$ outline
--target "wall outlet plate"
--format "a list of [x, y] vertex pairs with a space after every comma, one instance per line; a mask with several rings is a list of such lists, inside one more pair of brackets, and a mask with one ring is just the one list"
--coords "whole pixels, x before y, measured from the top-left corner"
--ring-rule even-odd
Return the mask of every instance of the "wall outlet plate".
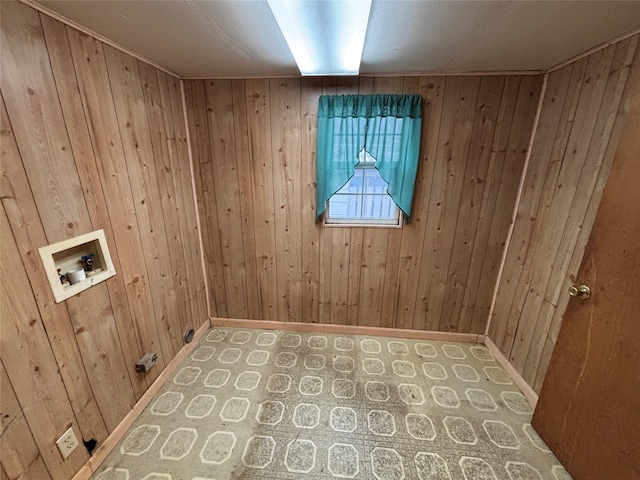
[[78, 440], [71, 426], [69, 429], [55, 442], [63, 458], [64, 459], [68, 458], [71, 453], [79, 446]]

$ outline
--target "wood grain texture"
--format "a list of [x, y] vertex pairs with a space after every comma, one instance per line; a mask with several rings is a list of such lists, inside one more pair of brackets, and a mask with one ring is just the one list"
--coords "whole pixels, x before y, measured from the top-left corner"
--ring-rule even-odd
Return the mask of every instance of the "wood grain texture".
[[[72, 150], [78, 167], [78, 172], [93, 229], [104, 229], [108, 245], [116, 245], [108, 216], [107, 202], [100, 181], [96, 160], [83, 110], [65, 26], [45, 15], [40, 15], [45, 39], [58, 94], [68, 132]], [[123, 277], [118, 275], [114, 280], [108, 283], [108, 290], [118, 330], [124, 332], [135, 328], [125, 294], [126, 289]], [[128, 363], [134, 362], [142, 355], [135, 335], [121, 335], [123, 352]], [[147, 386], [147, 379], [136, 375], [129, 370], [130, 379], [136, 397], [140, 396]], [[120, 258], [116, 256], [112, 259], [117, 272], [121, 271]]]
[[276, 276], [278, 292], [278, 319], [291, 321], [303, 318], [302, 304], [302, 198], [301, 165], [302, 161], [301, 146], [301, 127], [300, 102], [301, 88], [299, 79], [271, 79], [269, 83], [271, 103], [271, 163], [273, 170], [273, 185], [276, 232], [276, 247], [280, 260], [276, 269]]
[[[247, 239], [242, 245], [244, 250], [246, 283], [246, 291], [249, 316], [257, 316], [261, 310], [261, 300], [258, 294], [257, 265], [255, 244], [251, 239], [255, 238], [255, 227], [252, 214], [254, 207], [253, 193], [251, 175], [251, 157], [250, 153], [251, 147], [249, 139], [243, 136], [236, 136], [235, 141], [238, 181], [238, 193], [240, 201], [240, 216], [243, 235]], [[234, 131], [242, 131], [247, 129], [247, 113], [246, 88], [244, 80], [233, 84], [232, 89], [234, 117]]]
[[78, 427], [60, 374], [32, 293], [26, 273], [5, 212], [3, 207], [0, 219], [0, 234], [2, 243], [0, 269], [3, 279], [11, 278], [11, 282], [3, 281], [0, 287], [1, 294], [0, 313], [2, 320], [2, 335], [0, 339], [0, 359], [7, 373], [36, 445], [53, 479], [68, 479], [88, 458], [88, 453], [79, 449], [73, 452], [67, 460], [63, 461], [53, 441], [70, 426]]
[[[191, 306], [191, 320], [188, 325], [196, 330], [209, 316], [206, 297], [206, 291], [201, 252], [200, 226], [194, 193], [194, 181], [187, 130], [185, 108], [183, 101], [182, 82], [171, 76], [158, 72], [162, 90], [162, 102], [165, 106], [169, 100], [171, 108], [166, 107], [164, 116], [168, 134], [167, 141], [171, 147], [175, 143], [177, 155], [171, 165], [176, 192], [173, 196], [179, 217], [180, 235], [185, 256], [188, 288], [187, 292]], [[166, 81], [167, 92], [164, 88], [163, 77]]]
[[[612, 137], [621, 134], [596, 216], [578, 273], [580, 282], [590, 286], [593, 295], [587, 300], [571, 299], [557, 341], [532, 424], [574, 478], [589, 480], [603, 478], [638, 478], [640, 474], [640, 460], [636, 454], [640, 446], [636, 425], [640, 422], [640, 400], [637, 389], [640, 378], [640, 359], [636, 339], [640, 333], [640, 325], [637, 321], [637, 298], [640, 293], [640, 226], [635, 208], [640, 202], [638, 162], [640, 149], [640, 70], [634, 62], [620, 107], [621, 112], [614, 123]], [[607, 115], [601, 115], [598, 120], [606, 123]]]
[[177, 188], [175, 180], [177, 160], [176, 144], [168, 142], [169, 134], [165, 120], [164, 108], [172, 109], [168, 98], [163, 102], [161, 95], [161, 86], [157, 70], [149, 65], [139, 63], [140, 80], [143, 88], [144, 102], [147, 107], [148, 126], [150, 135], [149, 139], [153, 153], [152, 158], [155, 165], [156, 178], [162, 215], [166, 232], [166, 247], [172, 275], [173, 288], [178, 316], [181, 320], [180, 331], [184, 332], [188, 325], [188, 321], [192, 314], [188, 291], [187, 279], [187, 262], [185, 256], [185, 251], [182, 247], [182, 242], [179, 211], [183, 211], [182, 196]]
[[[184, 105], [182, 91], [182, 82], [175, 78], [158, 71], [162, 94], [162, 102], [165, 113], [164, 117], [168, 134], [167, 141], [171, 149], [175, 143], [176, 151], [176, 157], [170, 156], [175, 192], [172, 196], [175, 200], [174, 205], [178, 213], [181, 244], [185, 257], [187, 279], [187, 293], [191, 307], [191, 318], [187, 326], [197, 330], [204, 321], [210, 317], [207, 308], [205, 281], [202, 265], [200, 233], [194, 196], [192, 163], [190, 158]], [[167, 80], [165, 91], [163, 79]]]
[[242, 229], [236, 156], [236, 148], [232, 91], [232, 82], [227, 80], [219, 82], [207, 81], [205, 85], [206, 117], [210, 151], [208, 155], [210, 159], [212, 177], [206, 177], [202, 180], [208, 182], [215, 208], [218, 226], [213, 230], [220, 235], [221, 258], [212, 261], [221, 263], [225, 285], [227, 312], [231, 316], [242, 317], [248, 314], [248, 301], [246, 283], [246, 267], [244, 257], [244, 239]]
[[[154, 305], [150, 294], [141, 241], [132, 191], [126, 175], [127, 170], [110, 89], [109, 80], [101, 44], [90, 37], [84, 36], [73, 30], [67, 29], [68, 40], [70, 45], [81, 98], [93, 148], [97, 159], [96, 166], [105, 197], [109, 199], [107, 205], [109, 218], [121, 267], [120, 273], [124, 279], [130, 311], [139, 332], [139, 340], [142, 351], [158, 352], [158, 364], [162, 367], [165, 363], [156, 325]], [[152, 371], [150, 377], [154, 379], [157, 374]]]
[[[319, 313], [319, 301], [320, 287], [319, 283], [320, 263], [320, 244], [316, 234], [315, 216], [316, 204], [315, 196], [302, 194], [302, 236], [303, 274], [302, 308], [306, 315], [302, 320], [308, 322], [317, 321]], [[302, 113], [301, 136], [301, 150], [302, 154], [301, 179], [303, 186], [303, 192], [314, 191], [316, 179], [316, 146], [317, 124], [317, 106], [322, 86], [322, 78], [304, 78], [301, 84], [301, 109]], [[346, 320], [348, 323], [350, 315], [347, 304]], [[349, 247], [352, 248], [353, 238], [351, 238]], [[347, 290], [347, 303], [349, 293]], [[350, 264], [345, 268], [349, 269]]]
[[[89, 457], [85, 448], [80, 448], [63, 461], [54, 442], [70, 426], [85, 440], [96, 439], [100, 446], [182, 346], [182, 332], [187, 325], [199, 326], [208, 321], [183, 110], [179, 81], [119, 52], [20, 3], [1, 1], [2, 40], [0, 44], [3, 66], [0, 72], [2, 233], [2, 410], [11, 412], [0, 436], [3, 474], [8, 478], [71, 478]], [[115, 277], [61, 303], [54, 303], [36, 248], [96, 229], [104, 229], [117, 273]], [[145, 351], [158, 353], [157, 365], [145, 377], [134, 372], [134, 364]]]
[[0, 388], [2, 393], [0, 397], [0, 416], [2, 436], [0, 436], [0, 458], [7, 478], [15, 478], [21, 475], [39, 456], [39, 452], [20, 405], [5, 369], [0, 362]]
[[[196, 168], [199, 173], [197, 193], [202, 214], [206, 261], [212, 281], [210, 294], [219, 317], [263, 319], [347, 325], [378, 326], [479, 333], [483, 332], [529, 139], [541, 85], [541, 77], [481, 76], [455, 77], [392, 77], [185, 81]], [[425, 100], [424, 125], [416, 191], [411, 222], [400, 229], [325, 227], [314, 222], [315, 142], [317, 99], [321, 94], [421, 93]], [[248, 178], [253, 183], [251, 191], [245, 187]], [[255, 244], [255, 255], [248, 247]]]
[[213, 215], [211, 209], [205, 209], [202, 205], [213, 205], [215, 201], [214, 186], [205, 181], [211, 177], [211, 159], [206, 109], [194, 108], [194, 104], [200, 105], [205, 99], [204, 82], [194, 83], [188, 81], [185, 85], [186, 106], [189, 128], [191, 132], [192, 152], [198, 209], [202, 227], [200, 233], [202, 237], [206, 271], [210, 293], [212, 314], [227, 315], [225, 282], [221, 262], [213, 262], [213, 259], [221, 259], [221, 248], [217, 214]]
[[535, 391], [540, 389], [568, 299], [567, 289], [575, 279], [619, 139], [621, 122], [616, 122], [622, 110], [624, 95], [630, 95], [627, 83], [630, 67], [636, 68], [638, 34], [553, 72], [549, 77], [547, 94], [542, 105], [541, 115], [511, 241], [505, 260], [504, 275], [498, 288], [494, 312], [488, 335]]
[[104, 56], [111, 85], [111, 90], [116, 117], [116, 123], [122, 142], [122, 149], [133, 196], [139, 201], [134, 202], [147, 273], [151, 286], [150, 290], [154, 305], [161, 346], [166, 357], [171, 358], [176, 354], [182, 344], [180, 324], [176, 324], [171, 320], [179, 317], [176, 302], [176, 291], [172, 276], [166, 226], [164, 220], [158, 184], [158, 174], [151, 144], [147, 113], [144, 102], [137, 60], [109, 46], [103, 46]]
[[79, 424], [81, 434], [87, 438], [94, 438], [100, 441], [104, 440], [108, 433], [99, 411], [87, 377], [77, 343], [74, 339], [74, 332], [66, 305], [55, 303], [45, 274], [35, 253], [38, 246], [48, 244], [42, 224], [32, 220], [38, 218], [38, 212], [20, 156], [6, 110], [2, 101], [2, 115], [0, 123], [0, 138], [2, 154], [0, 165], [2, 174], [0, 187], [2, 191], [2, 202], [12, 227], [13, 234], [35, 295], [40, 315], [49, 337], [51, 346], [67, 388], [68, 394]]

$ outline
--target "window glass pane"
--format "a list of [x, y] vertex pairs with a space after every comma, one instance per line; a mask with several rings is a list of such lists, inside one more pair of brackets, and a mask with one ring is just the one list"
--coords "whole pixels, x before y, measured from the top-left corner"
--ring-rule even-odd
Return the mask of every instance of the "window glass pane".
[[363, 149], [359, 152], [359, 153], [358, 157], [359, 161], [365, 164], [375, 164], [376, 160], [373, 156], [370, 155], [370, 153]]
[[330, 218], [338, 219], [361, 218], [361, 213], [362, 195], [341, 195], [340, 193], [333, 195], [329, 201], [329, 214]]
[[362, 218], [374, 220], [391, 220], [397, 218], [397, 207], [389, 196], [385, 195], [364, 195], [363, 200], [363, 209]]
[[360, 194], [362, 191], [363, 183], [363, 179], [364, 169], [356, 169], [353, 176], [342, 189], [337, 192], [340, 193], [356, 193]]
[[383, 180], [378, 171], [374, 168], [370, 168], [366, 169], [362, 169], [364, 176], [364, 194], [370, 194], [374, 193], [379, 194], [386, 194], [387, 190], [387, 183]]

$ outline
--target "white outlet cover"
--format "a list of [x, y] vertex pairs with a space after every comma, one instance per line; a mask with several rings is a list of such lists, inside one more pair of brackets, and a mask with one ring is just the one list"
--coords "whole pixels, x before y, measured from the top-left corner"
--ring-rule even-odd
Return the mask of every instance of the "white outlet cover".
[[71, 453], [79, 446], [78, 440], [74, 432], [72, 427], [68, 427], [70, 428], [55, 442], [63, 458], [64, 459], [68, 458]]

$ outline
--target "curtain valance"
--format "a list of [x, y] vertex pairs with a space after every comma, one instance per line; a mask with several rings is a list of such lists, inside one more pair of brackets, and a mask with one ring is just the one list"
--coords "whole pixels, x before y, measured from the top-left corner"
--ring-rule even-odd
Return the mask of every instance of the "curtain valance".
[[422, 97], [419, 95], [409, 95], [378, 94], [374, 95], [356, 95], [320, 96], [318, 118], [332, 118], [339, 117], [343, 118], [352, 117], [370, 118], [375, 117], [422, 118]]

